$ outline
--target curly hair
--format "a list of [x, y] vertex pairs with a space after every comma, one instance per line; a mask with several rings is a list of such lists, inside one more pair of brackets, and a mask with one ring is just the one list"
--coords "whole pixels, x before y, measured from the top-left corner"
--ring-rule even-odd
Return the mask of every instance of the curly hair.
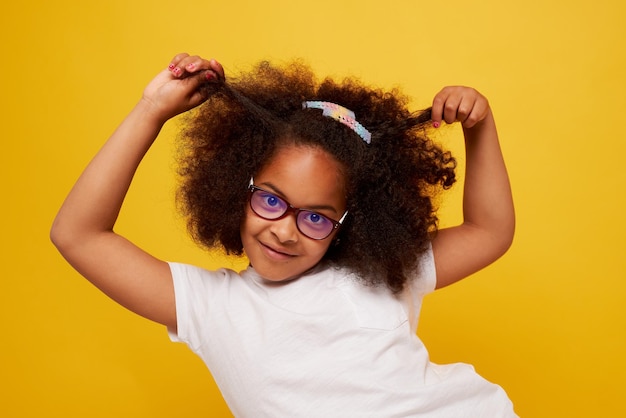
[[[284, 145], [318, 146], [334, 157], [344, 169], [348, 216], [338, 233], [336, 243], [330, 246], [324, 258], [336, 265], [351, 269], [368, 285], [385, 285], [394, 292], [401, 291], [437, 229], [437, 218], [434, 200], [439, 192], [452, 186], [455, 181], [456, 159], [426, 136], [430, 123], [430, 109], [414, 113], [408, 110], [408, 99], [397, 89], [385, 91], [367, 86], [354, 77], [336, 81], [327, 77], [319, 83], [309, 66], [297, 61], [277, 66], [263, 61], [236, 79], [206, 85], [209, 100], [188, 115], [181, 138], [179, 158], [180, 185], [177, 197], [192, 236], [197, 243], [207, 248], [221, 247], [229, 254], [241, 255], [244, 251], [239, 233], [248, 198], [247, 186], [249, 181]], [[371, 143], [367, 144], [351, 129], [314, 109], [303, 109], [302, 102], [308, 100], [328, 101], [339, 104], [355, 112], [358, 121], [371, 132]]]

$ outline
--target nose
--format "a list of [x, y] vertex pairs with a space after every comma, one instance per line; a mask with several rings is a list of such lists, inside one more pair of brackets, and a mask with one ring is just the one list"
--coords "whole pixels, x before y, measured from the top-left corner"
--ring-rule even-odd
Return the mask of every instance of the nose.
[[271, 221], [270, 231], [278, 238], [279, 242], [284, 243], [293, 243], [298, 241], [299, 232], [297, 228], [296, 221], [295, 217], [293, 213], [290, 213], [285, 216], [279, 219]]

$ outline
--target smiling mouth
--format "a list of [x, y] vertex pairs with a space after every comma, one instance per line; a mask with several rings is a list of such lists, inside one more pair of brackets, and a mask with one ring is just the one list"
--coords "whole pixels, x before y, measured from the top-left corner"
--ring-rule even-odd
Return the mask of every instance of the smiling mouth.
[[272, 247], [262, 242], [260, 242], [261, 247], [268, 256], [273, 259], [282, 260], [289, 259], [295, 257], [295, 255], [293, 254], [287, 253], [283, 251], [275, 249]]

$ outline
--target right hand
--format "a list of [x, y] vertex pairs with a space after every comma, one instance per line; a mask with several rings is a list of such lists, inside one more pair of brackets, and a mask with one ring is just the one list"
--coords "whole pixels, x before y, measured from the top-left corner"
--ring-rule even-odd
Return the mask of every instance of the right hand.
[[191, 56], [182, 52], [174, 57], [168, 67], [160, 73], [148, 84], [143, 93], [142, 101], [146, 102], [156, 118], [163, 122], [175, 116], [201, 104], [208, 98], [208, 91], [202, 88], [203, 84], [221, 81], [225, 79], [223, 68], [217, 61], [204, 59], [198, 56]]
[[207, 82], [223, 82], [223, 68], [216, 62], [179, 53], [172, 61], [170, 67], [159, 74], [148, 84], [140, 101], [115, 131], [84, 171], [67, 197], [56, 218], [51, 231], [51, 239], [68, 262], [87, 279], [113, 299], [130, 310], [147, 318], [166, 325], [175, 331], [177, 324], [174, 288], [170, 269], [167, 263], [154, 257], [114, 231], [115, 224], [125, 197], [139, 163], [156, 138], [163, 123], [168, 119], [204, 102], [211, 91], [205, 87]]

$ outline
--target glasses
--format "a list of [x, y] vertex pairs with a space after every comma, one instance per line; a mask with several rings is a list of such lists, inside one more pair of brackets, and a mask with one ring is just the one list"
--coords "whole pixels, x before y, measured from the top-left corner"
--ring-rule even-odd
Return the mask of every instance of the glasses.
[[347, 210], [338, 222], [317, 212], [306, 209], [297, 208], [278, 196], [254, 185], [251, 178], [249, 186], [250, 197], [249, 202], [251, 208], [254, 213], [260, 217], [267, 220], [277, 220], [282, 218], [292, 211], [294, 213], [298, 230], [304, 235], [315, 240], [322, 240], [326, 238], [336, 229], [340, 227], [347, 215]]

